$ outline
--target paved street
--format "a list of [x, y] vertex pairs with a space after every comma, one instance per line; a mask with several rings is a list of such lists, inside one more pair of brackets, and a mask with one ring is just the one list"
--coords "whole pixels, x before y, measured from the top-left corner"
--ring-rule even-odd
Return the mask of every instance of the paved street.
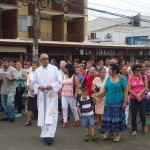
[[[47, 145], [39, 138], [40, 130], [41, 129], [36, 126], [36, 121], [33, 121], [33, 122], [32, 126], [26, 127], [22, 126], [25, 122], [26, 118], [25, 114], [22, 118], [17, 118], [15, 122], [14, 123], [6, 122], [0, 122], [0, 150], [149, 150], [150, 148], [150, 133], [143, 135], [139, 132], [138, 136], [136, 137], [131, 136], [131, 128], [129, 127], [127, 131], [121, 135], [121, 141], [118, 143], [114, 143], [113, 140], [105, 140], [107, 141], [102, 140], [102, 134], [96, 133], [100, 137], [99, 141], [94, 143], [95, 142], [90, 141], [88, 142], [84, 142], [83, 137], [84, 139], [84, 131], [82, 127], [76, 128], [72, 127], [72, 120], [70, 123], [70, 127], [66, 129], [61, 129], [60, 126], [60, 118], [59, 116], [59, 120], [56, 137], [52, 146]], [[0, 116], [2, 116], [2, 113], [0, 113]]]

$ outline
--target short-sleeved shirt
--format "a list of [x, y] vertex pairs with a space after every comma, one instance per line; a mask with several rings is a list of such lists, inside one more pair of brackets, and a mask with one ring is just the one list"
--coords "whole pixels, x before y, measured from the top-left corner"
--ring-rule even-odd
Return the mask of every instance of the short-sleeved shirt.
[[97, 73], [93, 78], [90, 74], [88, 74], [86, 80], [86, 86], [88, 89], [89, 96], [91, 96], [93, 93], [92, 87], [92, 83], [95, 77], [97, 77]]
[[124, 89], [127, 87], [128, 83], [125, 77], [121, 76], [120, 77], [120, 78], [118, 82], [112, 82], [110, 77], [107, 78], [106, 83], [104, 87], [106, 90], [106, 96], [105, 103], [108, 104], [106, 103], [113, 104], [118, 104], [123, 103], [124, 99]]
[[78, 77], [80, 84], [83, 79], [83, 76], [79, 75], [78, 76]]
[[[16, 87], [25, 87], [26, 85], [25, 86], [25, 81], [19, 80], [17, 80], [16, 83]], [[16, 73], [18, 73], [17, 78], [24, 78], [24, 73], [27, 71], [23, 69], [21, 69], [21, 70]]]
[[[131, 75], [128, 80], [128, 81], [131, 85], [131, 90], [135, 93], [137, 94], [143, 90], [145, 86], [144, 83], [143, 79], [146, 80], [147, 80], [147, 77], [144, 75], [142, 79], [142, 74], [139, 78], [135, 78], [135, 76], [133, 75]], [[132, 99], [136, 99], [136, 97], [131, 94], [128, 96]], [[146, 93], [144, 92], [141, 96], [142, 99], [146, 97]]]
[[87, 97], [87, 100], [83, 100], [81, 96], [81, 99], [78, 101], [77, 106], [81, 108], [82, 115], [85, 116], [89, 116], [94, 114], [93, 108], [93, 104], [91, 98]]
[[[12, 91], [15, 92], [16, 90], [16, 81], [9, 81], [5, 79], [3, 79], [3, 82], [1, 86], [1, 94], [7, 94]], [[16, 69], [10, 66], [7, 70], [6, 72], [8, 77], [13, 78], [17, 78], [17, 73]], [[0, 72], [5, 72], [3, 68], [1, 70], [0, 68]]]
[[101, 81], [100, 77], [95, 77], [92, 83], [94, 84], [92, 85], [94, 85], [101, 89], [102, 88], [103, 89], [106, 82], [106, 77], [103, 82]]

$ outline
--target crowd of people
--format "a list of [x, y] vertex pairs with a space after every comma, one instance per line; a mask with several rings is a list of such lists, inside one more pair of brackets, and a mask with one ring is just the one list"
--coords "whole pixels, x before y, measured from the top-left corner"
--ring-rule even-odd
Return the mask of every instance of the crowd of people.
[[[70, 113], [72, 112], [74, 119], [73, 127], [78, 127], [82, 124], [85, 129], [85, 141], [98, 141], [98, 136], [97, 138], [95, 127], [103, 134], [103, 140], [108, 139], [113, 137], [114, 142], [120, 142], [120, 133], [127, 129], [129, 113], [131, 113], [132, 136], [138, 136], [137, 114], [138, 112], [142, 123], [141, 130], [144, 134], [148, 132], [146, 125], [146, 110], [150, 112], [149, 105], [147, 96], [150, 88], [150, 62], [146, 61], [135, 62], [135, 63], [128, 62], [124, 59], [119, 60], [107, 58], [96, 63], [92, 61], [88, 61], [75, 59], [73, 63], [69, 61], [65, 62], [63, 59], [58, 66], [55, 59], [51, 59], [49, 63], [49, 58], [47, 54], [44, 53], [40, 55], [39, 61], [28, 62], [23, 66], [20, 61], [11, 61], [7, 58], [3, 58], [0, 73], [1, 95], [1, 103], [4, 110], [4, 114], [1, 121], [5, 121], [14, 122], [16, 117], [21, 117], [27, 105], [27, 121], [25, 122], [24, 126], [31, 126], [33, 117], [37, 118], [37, 123], [41, 128], [41, 138], [49, 145], [51, 145], [55, 136], [58, 119], [58, 114], [62, 114], [62, 118], [63, 118], [61, 126], [62, 129], [69, 127]], [[23, 96], [26, 91], [28, 92], [27, 104], [23, 100]]]

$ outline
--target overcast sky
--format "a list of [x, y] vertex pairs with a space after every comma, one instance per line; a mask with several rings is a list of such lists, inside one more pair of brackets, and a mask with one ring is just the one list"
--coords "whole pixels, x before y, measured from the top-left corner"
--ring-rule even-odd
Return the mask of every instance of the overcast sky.
[[[111, 12], [116, 13], [117, 13], [130, 16], [138, 14], [138, 12], [142, 15], [150, 16], [150, 0], [88, 0], [88, 7], [91, 7], [97, 9]], [[113, 16], [112, 16], [97, 12], [93, 11], [89, 11], [89, 20], [91, 20], [96, 19], [96, 18], [101, 16], [102, 17], [108, 18], [115, 17]], [[126, 10], [121, 10], [124, 9]]]

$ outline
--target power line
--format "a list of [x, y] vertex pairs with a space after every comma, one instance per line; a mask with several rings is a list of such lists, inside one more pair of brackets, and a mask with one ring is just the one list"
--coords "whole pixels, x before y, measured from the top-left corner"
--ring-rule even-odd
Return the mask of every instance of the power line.
[[150, 3], [147, 3], [143, 2], [143, 0], [142, 1], [138, 0], [133, 0], [135, 1], [142, 4], [149, 5], [150, 5]]
[[[115, 13], [111, 12], [98, 9], [84, 6], [74, 5], [76, 4], [71, 4], [71, 6], [78, 7], [75, 9], [80, 9], [78, 8], [82, 9], [80, 8], [84, 9], [83, 8], [93, 11], [106, 14], [120, 17], [125, 18], [133, 19], [133, 17], [125, 15], [119, 14], [120, 13]], [[150, 23], [150, 20], [139, 18], [139, 21], [141, 21], [145, 22]]]
[[125, 0], [119, 0], [125, 3], [127, 3], [141, 7], [145, 8], [146, 9], [150, 9], [149, 7], [146, 7], [142, 5], [131, 2], [129, 2]]
[[128, 9], [123, 9], [115, 7], [107, 6], [108, 5], [103, 5], [96, 3], [87, 3], [92, 5], [99, 6], [109, 8], [117, 10], [117, 9], [123, 11], [128, 11], [134, 13], [132, 12], [139, 13], [146, 14], [150, 15], [150, 14], [142, 12], [130, 10]]
[[[90, 15], [92, 16], [104, 19], [105, 20], [111, 21], [112, 22], [119, 23], [121, 24], [117, 24], [115, 25], [120, 25], [124, 26], [133, 27], [131, 26], [133, 25], [122, 22], [117, 21], [106, 18], [98, 16], [91, 14]], [[150, 28], [146, 27], [141, 27], [137, 29], [136, 28], [136, 26], [134, 30], [142, 29], [150, 29]], [[123, 30], [125, 30], [124, 28]], [[138, 31], [138, 33], [139, 33], [139, 32]]]

